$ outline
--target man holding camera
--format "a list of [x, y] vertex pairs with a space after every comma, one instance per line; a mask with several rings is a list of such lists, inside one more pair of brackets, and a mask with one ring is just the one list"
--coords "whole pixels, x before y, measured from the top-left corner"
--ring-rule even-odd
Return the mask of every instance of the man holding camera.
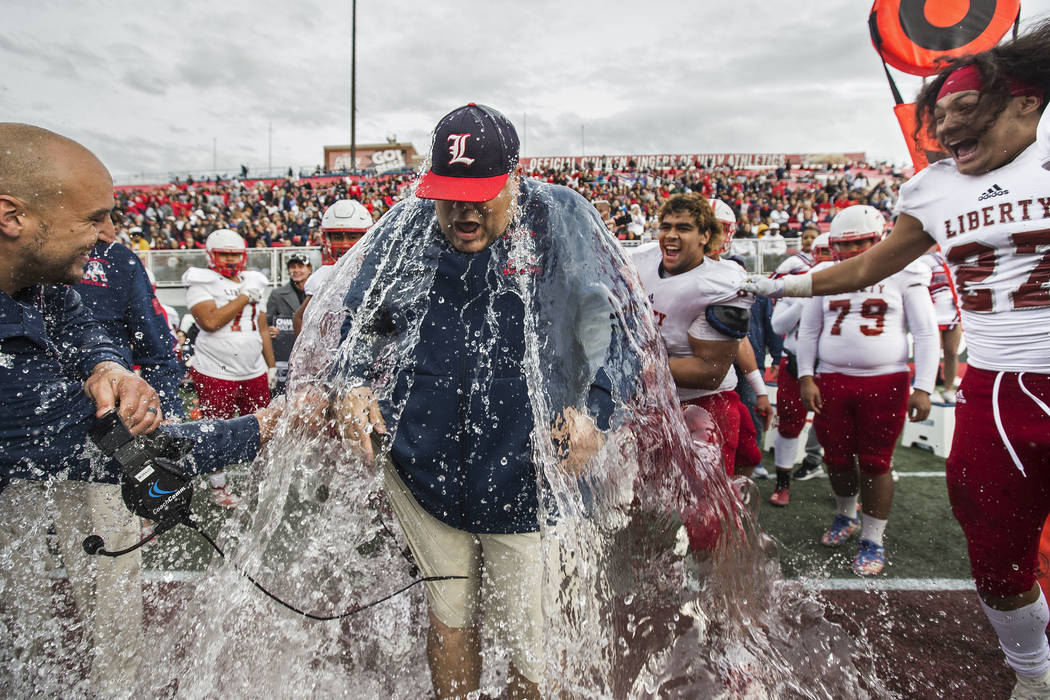
[[[0, 542], [0, 618], [6, 628], [0, 638], [0, 690], [4, 695], [23, 696], [47, 691], [43, 684], [62, 675], [48, 673], [49, 657], [67, 634], [51, 611], [51, 587], [42, 546], [48, 524], [54, 519], [60, 549], [80, 618], [84, 647], [75, 651], [90, 664], [89, 685], [76, 693], [103, 697], [126, 696], [133, 692], [141, 633], [142, 604], [139, 550], [123, 558], [89, 559], [81, 549], [84, 537], [100, 530], [114, 549], [132, 545], [138, 537], [138, 522], [123, 506], [117, 486], [122, 469], [84, 443], [96, 419], [115, 410], [134, 436], [157, 430], [162, 418], [158, 393], [128, 368], [120, 352], [69, 286], [78, 282], [114, 205], [111, 176], [101, 162], [81, 144], [38, 127], [9, 123], [0, 126], [0, 251]], [[194, 446], [190, 466], [195, 472], [208, 472], [227, 462], [250, 460], [274, 429], [277, 413], [272, 410], [231, 421], [164, 426], [168, 434], [190, 438]]]

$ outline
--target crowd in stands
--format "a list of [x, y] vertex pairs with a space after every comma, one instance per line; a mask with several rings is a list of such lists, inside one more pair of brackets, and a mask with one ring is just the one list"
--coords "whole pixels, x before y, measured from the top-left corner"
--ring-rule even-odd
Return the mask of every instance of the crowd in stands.
[[[887, 166], [858, 163], [845, 166], [799, 167], [752, 171], [722, 167], [605, 172], [596, 169], [568, 167], [527, 172], [527, 176], [569, 186], [592, 201], [609, 201], [608, 222], [619, 238], [626, 240], [648, 239], [653, 233], [656, 213], [665, 199], [678, 192], [697, 192], [726, 201], [738, 216], [737, 237], [762, 237], [771, 227], [789, 234], [811, 220], [825, 227], [839, 210], [854, 204], [869, 204], [890, 215], [904, 174]], [[134, 249], [203, 249], [206, 235], [219, 228], [231, 228], [243, 236], [250, 247], [319, 245], [319, 220], [324, 209], [336, 199], [351, 198], [362, 201], [376, 219], [410, 192], [414, 174], [408, 171], [376, 176], [324, 176], [276, 180], [178, 181], [165, 185], [121, 187], [117, 191], [118, 207], [124, 217], [118, 224], [118, 237]]]

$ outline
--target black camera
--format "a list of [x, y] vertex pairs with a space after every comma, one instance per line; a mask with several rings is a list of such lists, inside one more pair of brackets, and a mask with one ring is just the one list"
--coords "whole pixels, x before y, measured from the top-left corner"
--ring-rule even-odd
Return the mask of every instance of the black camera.
[[115, 411], [98, 419], [89, 432], [90, 438], [104, 454], [118, 462], [122, 469], [122, 496], [126, 506], [135, 514], [163, 525], [173, 525], [189, 516], [193, 490], [190, 477], [178, 466], [193, 446], [190, 440], [170, 436], [160, 431], [138, 437], [132, 436]]

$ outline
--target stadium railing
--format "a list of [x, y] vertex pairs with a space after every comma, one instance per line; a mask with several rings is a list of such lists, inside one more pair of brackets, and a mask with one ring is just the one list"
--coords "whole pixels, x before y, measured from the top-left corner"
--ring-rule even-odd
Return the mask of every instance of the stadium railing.
[[[798, 251], [799, 239], [795, 238], [772, 240], [736, 237], [731, 243], [731, 253], [741, 258], [750, 273], [767, 274], [772, 273], [782, 260]], [[177, 288], [183, 286], [181, 280], [183, 274], [189, 267], [208, 267], [208, 259], [205, 250], [147, 250], [138, 252], [145, 265], [154, 275], [158, 288]], [[248, 250], [248, 268], [266, 274], [272, 286], [280, 286], [288, 282], [287, 259], [294, 254], [304, 254], [312, 261], [315, 270], [321, 265], [321, 248], [312, 247], [253, 248]], [[620, 241], [626, 249], [639, 245], [641, 241]]]

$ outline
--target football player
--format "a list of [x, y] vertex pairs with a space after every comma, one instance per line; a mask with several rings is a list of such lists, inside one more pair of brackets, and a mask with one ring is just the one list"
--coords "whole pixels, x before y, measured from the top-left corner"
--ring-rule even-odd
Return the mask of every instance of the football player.
[[1050, 611], [1035, 577], [1040, 531], [1050, 511], [1050, 429], [1050, 265], [1046, 264], [1050, 200], [1050, 136], [1044, 115], [1050, 78], [1050, 23], [1044, 21], [1033, 29], [986, 52], [950, 60], [936, 76], [928, 80], [915, 101], [917, 122], [951, 156], [920, 171], [900, 189], [897, 222], [891, 235], [867, 254], [793, 282], [752, 280], [745, 288], [774, 295], [828, 294], [864, 286], [897, 271], [938, 242], [954, 275], [961, 308], [961, 323], [968, 342], [969, 365], [957, 395], [955, 436], [946, 467], [950, 501], [967, 539], [973, 575], [982, 605], [1017, 679], [1012, 697], [1050, 697], [1050, 649], [1046, 634]]
[[[777, 375], [777, 435], [774, 445], [774, 462], [776, 469], [777, 486], [770, 498], [770, 504], [782, 507], [789, 505], [792, 471], [798, 450], [798, 439], [805, 425], [807, 411], [801, 400], [798, 377], [797, 354], [799, 324], [805, 304], [802, 299], [786, 298], [776, 302], [771, 322], [774, 331], [784, 336], [784, 350]], [[813, 265], [801, 267], [807, 257], [814, 265], [831, 264], [832, 256], [827, 234], [821, 234], [812, 241], [810, 248], [812, 256], [787, 258], [774, 276], [806, 273]], [[811, 430], [807, 439], [806, 456], [793, 478], [807, 480], [819, 474], [822, 452], [815, 430]]]
[[946, 261], [936, 245], [919, 260], [931, 270], [930, 294], [933, 301], [939, 330], [943, 359], [943, 375], [944, 387], [941, 391], [942, 397], [946, 403], [954, 404], [956, 399], [955, 384], [958, 366], [958, 357], [962, 332], [957, 294]]
[[710, 413], [721, 434], [724, 466], [729, 474], [733, 475], [741, 418], [735, 391], [736, 376], [732, 366], [740, 340], [747, 335], [751, 297], [738, 292], [746, 273], [738, 264], [707, 257], [721, 249], [721, 226], [707, 200], [693, 194], [676, 194], [669, 198], [658, 212], [658, 242], [637, 247], [632, 258], [653, 308], [654, 319], [666, 347], [671, 371], [682, 405], [698, 405]]
[[[247, 252], [244, 239], [231, 229], [219, 229], [208, 235], [206, 242], [209, 268], [189, 268], [181, 279], [186, 288], [186, 303], [200, 331], [196, 341], [190, 374], [197, 391], [201, 413], [204, 418], [228, 419], [253, 412], [269, 405], [270, 389], [276, 382], [276, 369], [263, 298], [269, 280], [260, 272], [246, 270]], [[239, 498], [229, 490], [225, 472], [219, 471], [208, 476], [213, 502], [219, 506], [233, 508], [239, 504]]]
[[322, 266], [313, 272], [304, 285], [305, 296], [304, 300], [293, 318], [293, 328], [297, 335], [301, 330], [303, 316], [313, 296], [316, 295], [330, 277], [336, 262], [356, 243], [361, 239], [372, 225], [373, 219], [367, 208], [356, 200], [345, 199], [336, 201], [326, 209], [322, 216], [321, 225], [322, 251]]
[[[933, 306], [928, 291], [929, 270], [918, 262], [862, 290], [816, 297], [805, 302], [798, 333], [798, 377], [802, 403], [815, 413], [814, 426], [825, 452], [824, 458], [837, 504], [837, 514], [820, 542], [836, 548], [860, 531], [860, 544], [852, 570], [861, 576], [881, 573], [885, 562], [883, 537], [893, 497], [891, 462], [893, 451], [907, 416], [914, 420], [924, 420], [930, 411], [930, 394], [934, 387], [938, 355], [936, 327]], [[834, 216], [828, 238], [837, 263], [860, 254], [883, 238], [886, 221], [877, 208], [856, 204]], [[915, 386], [909, 396], [908, 330], [914, 338]], [[858, 490], [863, 504], [863, 524], [857, 517]]]

